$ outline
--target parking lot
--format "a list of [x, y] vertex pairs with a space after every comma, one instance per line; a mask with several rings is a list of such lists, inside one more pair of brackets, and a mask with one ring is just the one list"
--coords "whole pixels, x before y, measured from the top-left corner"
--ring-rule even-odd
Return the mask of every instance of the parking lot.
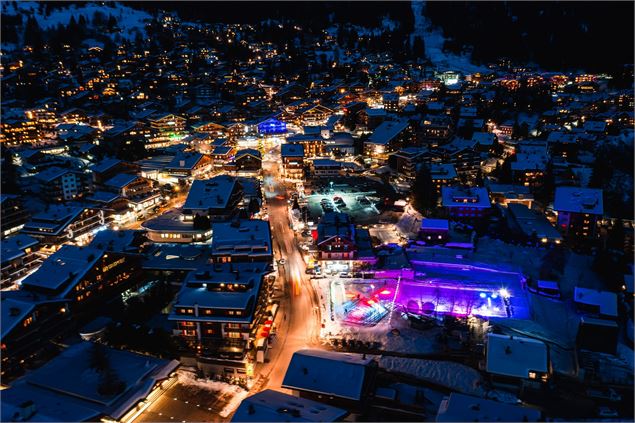
[[217, 422], [226, 420], [218, 415], [227, 404], [228, 400], [226, 393], [220, 392], [215, 393], [190, 386], [185, 386], [177, 382], [175, 385], [171, 387], [144, 411], [135, 421], [135, 423], [148, 422]]
[[362, 224], [374, 223], [378, 222], [386, 189], [381, 182], [366, 178], [337, 178], [326, 181], [314, 181], [312, 185], [312, 193], [306, 197], [309, 212], [315, 220], [325, 212], [331, 211], [348, 213], [354, 219], [355, 223]]

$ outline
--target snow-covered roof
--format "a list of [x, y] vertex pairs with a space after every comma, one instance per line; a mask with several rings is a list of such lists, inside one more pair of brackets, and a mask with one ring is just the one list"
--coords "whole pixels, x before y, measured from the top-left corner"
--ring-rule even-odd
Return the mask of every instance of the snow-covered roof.
[[244, 156], [251, 156], [259, 160], [263, 160], [262, 159], [261, 153], [256, 149], [250, 148], [246, 148], [244, 149], [238, 150], [235, 155], [236, 160]]
[[518, 422], [525, 421], [538, 421], [541, 416], [540, 411], [532, 408], [508, 404], [458, 393], [451, 393], [450, 396], [445, 398], [441, 403], [436, 418], [436, 422], [456, 422], [479, 421], [483, 422], [506, 421], [514, 421]]
[[421, 230], [449, 230], [449, 221], [446, 219], [434, 219], [426, 218], [422, 220], [421, 226]]
[[216, 254], [231, 255], [238, 254], [242, 255], [247, 254], [251, 256], [260, 255], [272, 255], [271, 236], [269, 222], [263, 220], [251, 219], [242, 219], [232, 222], [218, 222], [212, 224], [212, 254]]
[[304, 146], [301, 144], [296, 144], [286, 143], [281, 145], [281, 157], [304, 157]]
[[92, 201], [99, 203], [109, 203], [119, 198], [119, 194], [117, 193], [110, 192], [106, 191], [95, 191], [91, 196], [87, 198], [87, 200]]
[[603, 190], [597, 189], [574, 187], [557, 187], [555, 192], [554, 209], [559, 212], [569, 212], [590, 214], [599, 215], [603, 215]]
[[[247, 314], [237, 318], [214, 315], [199, 315], [197, 320], [204, 321], [241, 321], [250, 322], [255, 300], [259, 293], [263, 276], [268, 272], [268, 262], [254, 262], [252, 263], [241, 263], [204, 266], [190, 272], [183, 283], [174, 304], [175, 307], [192, 307], [196, 306], [215, 309], [237, 309], [246, 310]], [[230, 286], [234, 284], [241, 285], [240, 289], [230, 290], [226, 289], [225, 285]], [[182, 315], [173, 314], [168, 317], [172, 320], [184, 319]]]
[[26, 254], [24, 250], [38, 244], [38, 240], [30, 236], [23, 234], [18, 234], [1, 241], [0, 248], [0, 259], [3, 264]]
[[528, 379], [530, 372], [548, 373], [548, 350], [546, 344], [541, 341], [529, 338], [503, 335], [490, 333], [487, 340], [486, 363], [486, 371], [493, 374]]
[[196, 210], [205, 209], [225, 209], [230, 200], [233, 191], [236, 184], [236, 178], [226, 175], [219, 175], [207, 180], [195, 180], [192, 184], [186, 200], [183, 209], [192, 209]]
[[561, 240], [562, 237], [558, 231], [552, 226], [544, 215], [534, 210], [529, 209], [526, 205], [517, 203], [510, 203], [508, 206], [508, 211], [511, 215], [518, 226], [526, 236], [532, 236], [534, 233], [539, 239], [546, 238], [549, 240]]
[[0, 330], [1, 328], [0, 336], [3, 340], [17, 325], [20, 325], [36, 308], [40, 304], [58, 302], [63, 300], [49, 300], [26, 290], [12, 290], [10, 291], [4, 291], [0, 297]]
[[232, 422], [330, 422], [339, 421], [349, 413], [346, 410], [303, 398], [297, 397], [269, 389], [267, 389], [244, 399], [232, 418]]
[[430, 165], [430, 175], [432, 180], [449, 180], [454, 179], [458, 176], [455, 168], [453, 164], [434, 163]]
[[314, 159], [312, 163], [314, 168], [329, 167], [341, 168], [342, 166], [342, 162], [331, 159], [322, 158], [320, 159]]
[[16, 421], [21, 406], [30, 401], [34, 404], [35, 413], [30, 420], [39, 421], [96, 421], [102, 416], [109, 416], [117, 420], [151, 392], [156, 383], [166, 378], [180, 364], [175, 360], [169, 361], [132, 353], [103, 346], [104, 356], [110, 367], [124, 386], [124, 390], [119, 394], [105, 395], [98, 392], [102, 379], [97, 371], [91, 364], [92, 348], [96, 348], [92, 342], [82, 342], [71, 346], [43, 366], [31, 372], [3, 392], [1, 421]]
[[112, 188], [121, 189], [134, 182], [139, 178], [137, 175], [131, 174], [122, 173], [116, 175], [104, 183], [104, 185]]
[[497, 138], [496, 137], [493, 133], [483, 132], [474, 132], [472, 136], [472, 140], [477, 142], [478, 144], [486, 146], [492, 146], [495, 142]]
[[333, 396], [358, 401], [362, 399], [368, 366], [373, 360], [369, 358], [364, 358], [358, 354], [340, 353], [321, 350], [306, 349], [295, 352], [288, 367], [281, 388], [305, 391]]
[[491, 206], [488, 193], [487, 188], [483, 187], [442, 187], [442, 205], [445, 207], [461, 207], [484, 208], [490, 208]]
[[409, 122], [405, 120], [399, 121], [385, 121], [378, 126], [371, 135], [366, 142], [372, 144], [385, 145], [389, 143], [408, 127]]
[[51, 167], [42, 171], [35, 175], [35, 178], [43, 182], [48, 183], [68, 173], [72, 173], [75, 171], [72, 169], [56, 167]]
[[47, 258], [39, 269], [24, 279], [23, 284], [25, 286], [37, 288], [42, 288], [53, 291], [57, 291], [63, 288], [63, 294], [71, 290], [75, 284], [86, 272], [90, 270], [103, 254], [103, 251], [92, 247], [80, 247], [72, 245], [63, 245], [57, 252]]
[[618, 314], [617, 309], [617, 295], [613, 292], [596, 290], [580, 287], [575, 287], [574, 294], [574, 301], [579, 304], [598, 308], [600, 315], [613, 317], [617, 317]]
[[58, 234], [68, 226], [77, 217], [81, 214], [84, 209], [81, 207], [69, 207], [61, 205], [56, 206], [52, 206], [48, 209], [33, 216], [29, 222], [25, 224], [22, 232], [29, 234], [42, 234], [41, 228], [44, 230], [53, 232], [46, 232], [47, 235], [54, 235]]
[[202, 154], [195, 152], [191, 152], [185, 153], [181, 152], [176, 154], [170, 163], [165, 167], [171, 169], [190, 169], [194, 168], [199, 161], [203, 158]]

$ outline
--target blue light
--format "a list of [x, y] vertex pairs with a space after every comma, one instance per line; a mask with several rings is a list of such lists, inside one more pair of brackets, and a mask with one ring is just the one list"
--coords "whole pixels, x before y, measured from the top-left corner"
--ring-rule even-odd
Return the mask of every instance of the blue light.
[[262, 134], [281, 134], [287, 132], [286, 122], [280, 121], [276, 119], [268, 119], [258, 125], [258, 132]]
[[486, 298], [487, 294], [486, 296], [486, 293], [482, 292], [479, 294], [480, 298]]

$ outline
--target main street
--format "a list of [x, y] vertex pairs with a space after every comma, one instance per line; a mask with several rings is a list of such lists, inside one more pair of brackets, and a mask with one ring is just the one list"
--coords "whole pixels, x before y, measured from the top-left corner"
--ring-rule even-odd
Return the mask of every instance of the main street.
[[321, 318], [319, 297], [305, 273], [306, 265], [298, 246], [293, 230], [290, 228], [287, 202], [288, 198], [287, 189], [280, 173], [279, 147], [265, 155], [263, 166], [265, 195], [267, 199], [269, 219], [274, 243], [275, 260], [284, 259], [284, 264], [279, 265], [279, 284], [281, 281], [283, 294], [278, 322], [278, 335], [270, 355], [270, 361], [262, 367], [260, 375], [265, 378], [259, 389], [269, 388], [284, 391], [280, 388], [287, 368], [294, 352], [304, 348], [319, 347], [319, 339], [321, 327]]

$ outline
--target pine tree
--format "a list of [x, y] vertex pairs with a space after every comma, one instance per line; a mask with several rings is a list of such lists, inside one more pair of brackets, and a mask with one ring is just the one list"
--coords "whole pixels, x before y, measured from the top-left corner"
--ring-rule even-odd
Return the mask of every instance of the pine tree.
[[258, 200], [254, 198], [252, 198], [249, 203], [248, 210], [251, 215], [258, 213], [260, 210], [260, 206]]
[[43, 44], [43, 40], [42, 31], [36, 19], [31, 15], [27, 20], [25, 28], [24, 39], [25, 44], [32, 47], [34, 51], [41, 51]]
[[18, 182], [18, 171], [17, 167], [13, 161], [13, 153], [2, 144], [2, 165], [1, 169], [2, 173], [1, 182], [1, 192], [9, 194], [18, 194], [20, 190]]
[[437, 207], [438, 194], [432, 180], [430, 172], [426, 166], [422, 166], [415, 179], [415, 183], [413, 188], [414, 200], [414, 207], [423, 214]]

